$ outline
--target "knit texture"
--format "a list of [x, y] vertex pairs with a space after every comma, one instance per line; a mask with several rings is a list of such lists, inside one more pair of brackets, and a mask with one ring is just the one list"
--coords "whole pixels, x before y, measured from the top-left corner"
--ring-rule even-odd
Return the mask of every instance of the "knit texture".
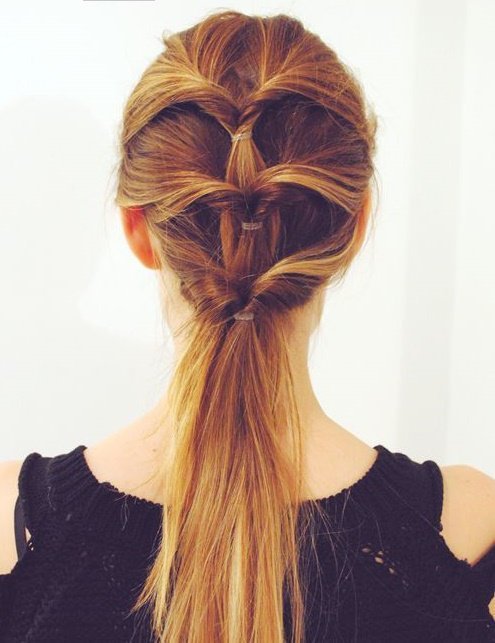
[[[495, 546], [473, 566], [455, 556], [443, 538], [440, 520], [443, 498], [443, 482], [440, 469], [434, 461], [416, 462], [406, 455], [377, 444], [377, 458], [364, 476], [340, 493], [319, 500], [324, 517], [315, 516], [311, 526], [317, 549], [303, 547], [301, 572], [305, 578], [307, 612], [305, 623], [307, 643], [336, 642], [397, 643], [418, 642], [495, 641], [495, 621], [487, 609], [495, 590]], [[9, 574], [0, 575], [0, 642], [93, 643], [152, 642], [149, 617], [144, 611], [129, 615], [157, 549], [163, 506], [122, 492], [107, 482], [99, 482], [91, 471], [84, 456], [85, 444], [50, 458], [33, 451], [24, 460], [19, 478], [19, 491], [26, 524], [32, 536], [25, 551]], [[286, 641], [290, 641], [292, 623], [284, 589]]]

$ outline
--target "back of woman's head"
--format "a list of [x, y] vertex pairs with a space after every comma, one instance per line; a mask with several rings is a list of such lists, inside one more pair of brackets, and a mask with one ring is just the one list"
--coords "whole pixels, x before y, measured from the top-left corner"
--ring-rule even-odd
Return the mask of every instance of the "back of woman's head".
[[[175, 273], [181, 294], [193, 311], [183, 331], [185, 345], [167, 390], [169, 421], [173, 425], [174, 452], [160, 473], [166, 495], [160, 545], [136, 608], [152, 605], [154, 633], [159, 641], [230, 642], [281, 642], [289, 622], [293, 641], [304, 640], [304, 594], [298, 571], [300, 545], [299, 519], [317, 505], [299, 502], [305, 490], [301, 466], [301, 423], [295, 399], [288, 346], [296, 312], [319, 297], [326, 286], [342, 278], [362, 244], [367, 230], [376, 123], [355, 77], [331, 49], [295, 19], [286, 15], [259, 17], [226, 10], [212, 15], [188, 30], [164, 38], [165, 48], [146, 70], [128, 100], [124, 113], [116, 203], [124, 209], [141, 208], [160, 264]], [[284, 587], [289, 592], [290, 616], [284, 614]]]

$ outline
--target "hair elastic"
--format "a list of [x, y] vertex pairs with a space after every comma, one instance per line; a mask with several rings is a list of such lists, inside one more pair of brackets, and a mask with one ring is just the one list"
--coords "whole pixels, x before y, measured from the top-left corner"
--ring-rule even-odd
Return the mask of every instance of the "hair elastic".
[[247, 131], [243, 131], [243, 132], [232, 135], [231, 136], [232, 141], [236, 141], [243, 138], [250, 138], [251, 136], [251, 132]]
[[262, 221], [254, 222], [249, 222], [243, 221], [241, 224], [242, 229], [247, 230], [251, 230], [258, 229], [262, 227]]
[[238, 320], [247, 321], [253, 320], [255, 314], [251, 311], [239, 311], [233, 315], [234, 319]]

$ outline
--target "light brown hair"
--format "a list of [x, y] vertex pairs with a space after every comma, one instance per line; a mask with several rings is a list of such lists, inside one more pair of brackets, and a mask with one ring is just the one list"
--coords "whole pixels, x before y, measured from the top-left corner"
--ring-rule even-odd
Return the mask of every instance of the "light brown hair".
[[[144, 72], [126, 103], [122, 122], [116, 203], [123, 208], [142, 207], [160, 261], [176, 274], [183, 296], [195, 312], [181, 330], [187, 341], [167, 389], [175, 442], [170, 468], [161, 472], [169, 503], [164, 503], [161, 541], [135, 610], [146, 605], [152, 610], [153, 629], [158, 641], [206, 643], [281, 643], [284, 639], [284, 591], [289, 592], [291, 641], [304, 641], [304, 585], [298, 568], [300, 545], [318, 503], [300, 501], [306, 489], [301, 472], [301, 421], [295, 401], [288, 351], [295, 312], [322, 295], [324, 288], [341, 280], [363, 243], [369, 220], [366, 207], [374, 174], [373, 157], [377, 122], [354, 75], [331, 48], [294, 18], [283, 14], [263, 18], [229, 10], [214, 13], [186, 31], [163, 37], [165, 48]], [[232, 315], [241, 310], [254, 313], [253, 321], [235, 320]], [[257, 229], [243, 229], [242, 221], [263, 223]], [[291, 436], [291, 450], [284, 448], [287, 433]], [[241, 131], [252, 135], [232, 140]]]

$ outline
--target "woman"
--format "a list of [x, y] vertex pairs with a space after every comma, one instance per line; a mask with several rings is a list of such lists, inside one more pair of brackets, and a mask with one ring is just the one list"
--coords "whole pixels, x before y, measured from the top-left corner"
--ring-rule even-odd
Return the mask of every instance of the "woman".
[[355, 78], [330, 48], [286, 14], [261, 19], [226, 10], [209, 16], [187, 31], [165, 38], [165, 49], [145, 72], [125, 105], [116, 197], [126, 237], [136, 257], [159, 276], [164, 315], [175, 340], [175, 368], [168, 388], [158, 405], [143, 417], [99, 443], [50, 458], [33, 452], [22, 461], [2, 464], [2, 519], [5, 548], [2, 560], [0, 623], [5, 641], [161, 641], [277, 643], [283, 641], [495, 641], [495, 621], [488, 607], [495, 587], [495, 481], [481, 471], [461, 465], [440, 468], [432, 459], [419, 463], [382, 445], [371, 447], [327, 416], [317, 400], [308, 374], [308, 340], [319, 322], [326, 287], [342, 279], [364, 242], [371, 214], [376, 121]]

